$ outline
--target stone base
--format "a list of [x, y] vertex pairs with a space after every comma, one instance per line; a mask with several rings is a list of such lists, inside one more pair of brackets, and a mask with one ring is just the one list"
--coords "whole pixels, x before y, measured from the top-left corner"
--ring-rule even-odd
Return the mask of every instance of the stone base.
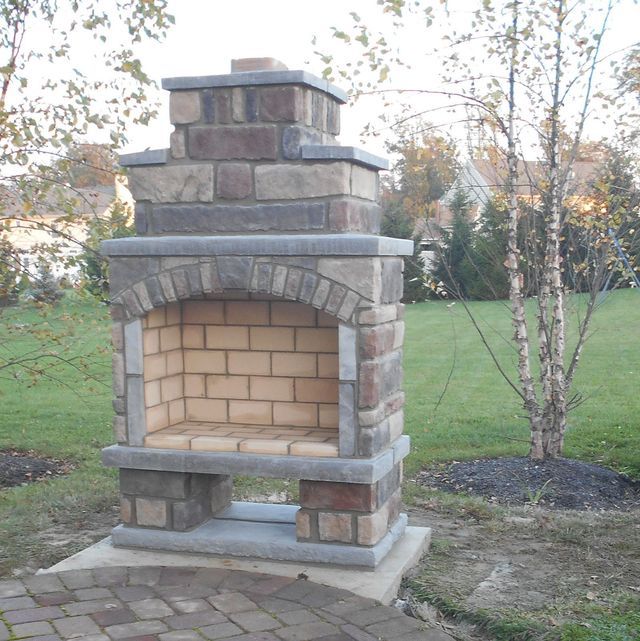
[[188, 532], [177, 532], [121, 526], [116, 527], [111, 534], [115, 546], [182, 552], [268, 559], [272, 560], [352, 566], [373, 569], [381, 562], [405, 531], [408, 517], [402, 513], [386, 535], [376, 545], [369, 547], [350, 545], [297, 542], [295, 518], [299, 506], [246, 503], [235, 502], [202, 525]]

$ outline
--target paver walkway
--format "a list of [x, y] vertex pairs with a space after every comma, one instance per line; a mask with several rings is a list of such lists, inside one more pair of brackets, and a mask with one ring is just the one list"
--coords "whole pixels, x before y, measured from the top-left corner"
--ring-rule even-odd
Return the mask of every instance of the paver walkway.
[[32, 641], [60, 641], [64, 639], [83, 639], [87, 641], [208, 641], [453, 641], [450, 636], [439, 630], [423, 630], [423, 623], [404, 615], [398, 610], [355, 595], [347, 591], [320, 585], [306, 580], [222, 569], [142, 567], [112, 567], [38, 575], [14, 580], [0, 581], [0, 641], [28, 638]]

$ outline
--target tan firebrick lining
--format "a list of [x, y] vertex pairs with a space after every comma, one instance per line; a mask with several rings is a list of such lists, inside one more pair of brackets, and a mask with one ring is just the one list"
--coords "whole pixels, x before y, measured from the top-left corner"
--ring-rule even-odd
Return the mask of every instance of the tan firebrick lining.
[[[188, 436], [194, 424], [214, 426], [214, 433], [207, 438], [230, 438], [223, 431], [251, 425], [254, 438], [236, 442], [210, 443], [208, 447], [213, 450], [223, 447], [253, 452], [337, 456], [338, 402], [338, 332], [336, 319], [307, 305], [295, 302], [227, 300], [211, 301], [204, 300], [173, 304], [151, 312], [144, 320], [143, 333], [145, 396], [147, 430], [154, 438], [147, 437], [147, 445], [188, 449]], [[181, 434], [166, 432], [171, 427], [183, 428]], [[292, 439], [298, 429], [307, 430], [299, 439]], [[277, 440], [279, 445], [268, 446], [264, 440]], [[308, 451], [312, 444], [318, 444], [317, 453]], [[206, 441], [198, 441], [195, 446], [202, 448]], [[331, 436], [336, 444], [325, 442]], [[273, 434], [263, 429], [276, 429]]]

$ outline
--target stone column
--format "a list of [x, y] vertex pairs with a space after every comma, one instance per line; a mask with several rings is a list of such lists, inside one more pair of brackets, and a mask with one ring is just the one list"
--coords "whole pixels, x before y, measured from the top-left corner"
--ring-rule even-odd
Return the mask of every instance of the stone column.
[[121, 517], [126, 526], [164, 529], [176, 531], [185, 531], [201, 525], [214, 514], [225, 508], [231, 502], [232, 484], [232, 476], [128, 469], [120, 469]]
[[400, 462], [385, 476], [374, 484], [358, 484], [300, 480], [300, 503], [301, 507], [296, 516], [296, 532], [298, 541], [321, 543], [342, 543], [363, 546], [374, 546], [389, 532], [400, 515], [401, 497], [402, 464]]

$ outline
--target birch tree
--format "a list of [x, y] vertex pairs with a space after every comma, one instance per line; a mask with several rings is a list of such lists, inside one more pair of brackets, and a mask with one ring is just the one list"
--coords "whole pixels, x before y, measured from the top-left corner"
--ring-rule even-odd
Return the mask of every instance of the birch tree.
[[[323, 56], [333, 74], [352, 79], [356, 94], [381, 93], [390, 104], [392, 95], [421, 97], [419, 113], [440, 111], [449, 131], [462, 121], [486, 132], [498, 154], [495, 167], [506, 206], [506, 266], [515, 355], [515, 375], [491, 353], [494, 362], [522, 403], [530, 428], [530, 457], [538, 460], [562, 456], [569, 411], [583, 400], [572, 388], [600, 291], [615, 261], [614, 236], [630, 218], [638, 218], [638, 210], [619, 212], [616, 217], [600, 207], [589, 228], [590, 258], [587, 270], [590, 276], [585, 311], [576, 323], [573, 343], [568, 343], [566, 260], [561, 249], [576, 211], [591, 204], [586, 194], [574, 193], [576, 160], [588, 121], [597, 113], [606, 118], [606, 108], [616, 115], [608, 123], [622, 122], [621, 115], [629, 105], [602, 94], [602, 81], [607, 79], [611, 63], [626, 53], [603, 48], [612, 14], [622, 4], [631, 8], [630, 2], [575, 0], [485, 0], [475, 3], [466, 27], [448, 32], [432, 54], [443, 71], [436, 86], [392, 86], [394, 64], [409, 61], [391, 40], [406, 24], [421, 20], [427, 28], [452, 15], [459, 4], [442, 2], [440, 8], [396, 0], [379, 0], [383, 12], [392, 24], [387, 32], [373, 33], [355, 13], [351, 30], [335, 30], [334, 35], [357, 52], [344, 69], [337, 69], [331, 56]], [[524, 287], [525, 280], [533, 285], [535, 318], [526, 314], [529, 304]], [[541, 160], [534, 176], [524, 160], [534, 154]], [[479, 324], [472, 320], [486, 347], [490, 347]], [[406, 111], [398, 121], [407, 122]]]

